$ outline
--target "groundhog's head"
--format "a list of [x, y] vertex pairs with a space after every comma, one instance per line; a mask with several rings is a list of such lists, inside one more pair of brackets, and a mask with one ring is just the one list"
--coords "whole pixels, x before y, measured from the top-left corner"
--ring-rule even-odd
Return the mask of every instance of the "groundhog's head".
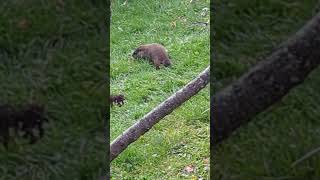
[[136, 59], [139, 58], [144, 58], [145, 56], [145, 48], [142, 46], [141, 46], [136, 49], [135, 50], [132, 55], [132, 57]]

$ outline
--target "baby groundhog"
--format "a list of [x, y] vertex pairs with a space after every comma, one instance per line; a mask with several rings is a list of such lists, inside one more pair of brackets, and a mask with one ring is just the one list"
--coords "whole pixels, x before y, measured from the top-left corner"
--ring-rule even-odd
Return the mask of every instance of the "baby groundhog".
[[142, 59], [146, 59], [156, 67], [156, 69], [160, 69], [160, 65], [162, 64], [166, 67], [170, 66], [171, 65], [171, 61], [164, 46], [160, 45], [162, 44], [153, 43], [151, 44], [142, 45], [136, 49], [135, 50], [132, 55], [134, 57], [132, 58], [138, 59], [138, 58]]
[[124, 103], [125, 97], [124, 99], [124, 95], [110, 95], [109, 101], [111, 106], [113, 106], [114, 103], [121, 107]]

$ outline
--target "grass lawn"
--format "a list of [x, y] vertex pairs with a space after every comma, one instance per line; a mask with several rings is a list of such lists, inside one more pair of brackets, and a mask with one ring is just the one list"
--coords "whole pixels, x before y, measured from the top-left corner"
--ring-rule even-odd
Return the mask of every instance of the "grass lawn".
[[[126, 98], [125, 106], [120, 107], [114, 106], [111, 110], [111, 141], [132, 125], [140, 118], [194, 78], [209, 65], [209, 27], [191, 24], [197, 22], [206, 22], [209, 18], [209, 11], [204, 8], [209, 8], [209, 0], [193, 1], [190, 5], [190, 1], [169, 0], [149, 1], [136, 0], [130, 1], [126, 5], [122, 5], [124, 1], [112, 1], [111, 44], [111, 94], [124, 94]], [[113, 179], [188, 179], [192, 177], [201, 177], [208, 180], [209, 168], [209, 86], [203, 90], [157, 124], [151, 130], [130, 146], [111, 163], [111, 174]], [[168, 50], [173, 62], [172, 68], [163, 68], [158, 71], [146, 61], [136, 61], [131, 58], [131, 54], [136, 47], [142, 44], [155, 42], [163, 43]], [[185, 167], [189, 167], [194, 170], [189, 173], [184, 172]]]
[[0, 94], [2, 103], [19, 104], [27, 103], [33, 99], [46, 105], [50, 122], [47, 126], [45, 137], [32, 146], [20, 139], [10, 143], [8, 152], [0, 145], [0, 179], [4, 180], [19, 179], [39, 179], [43, 180], [52, 179], [97, 179], [100, 175], [105, 173], [103, 169], [105, 165], [105, 145], [103, 137], [103, 122], [102, 111], [105, 111], [106, 102], [104, 82], [106, 71], [106, 52], [107, 44], [103, 37], [106, 33], [103, 20], [106, 16], [106, 5], [100, 1], [82, 1], [78, 0], [60, 1], [42, 1], [38, 0], [18, 1], [5, 0], [0, 2], [0, 33], [0, 79], [1, 83]]
[[[320, 69], [316, 69], [303, 84], [293, 90], [282, 100], [263, 113], [254, 118], [250, 124], [241, 128], [231, 137], [222, 144], [218, 148], [213, 154], [213, 164], [214, 179], [290, 179], [320, 179], [320, 158], [319, 153], [308, 158], [295, 166], [291, 167], [292, 163], [320, 146], [320, 105]], [[214, 18], [215, 24], [217, 61], [213, 63], [215, 83], [211, 87], [216, 91], [227, 85], [238, 77], [256, 62], [256, 58], [266, 56], [278, 44], [294, 33], [313, 15], [317, 0], [293, 1], [287, 1], [271, 0], [267, 1], [249, 0], [217, 0], [215, 4], [217, 11]]]

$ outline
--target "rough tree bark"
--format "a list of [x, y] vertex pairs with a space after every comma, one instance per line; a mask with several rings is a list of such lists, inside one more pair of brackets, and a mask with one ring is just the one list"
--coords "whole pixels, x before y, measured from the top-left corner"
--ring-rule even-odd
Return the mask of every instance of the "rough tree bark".
[[171, 96], [147, 114], [136, 123], [128, 129], [121, 135], [114, 140], [111, 144], [110, 149], [110, 162], [114, 159], [124, 150], [132, 143], [137, 140], [140, 136], [144, 134], [148, 131], [157, 123], [163, 118], [186, 101], [196, 94], [202, 89], [209, 83], [210, 67], [209, 65], [197, 78], [190, 82], [184, 87]]
[[290, 39], [284, 43], [278, 48], [268, 57], [252, 68], [235, 82], [225, 88], [217, 93], [212, 97], [213, 109], [211, 112], [211, 118], [213, 118], [213, 123], [211, 123], [211, 144], [217, 144], [225, 139], [241, 125], [247, 123], [250, 119], [270, 106], [279, 100], [288, 93], [290, 89], [303, 82], [309, 73], [319, 65], [320, 59], [320, 14], [317, 14], [301, 29]]

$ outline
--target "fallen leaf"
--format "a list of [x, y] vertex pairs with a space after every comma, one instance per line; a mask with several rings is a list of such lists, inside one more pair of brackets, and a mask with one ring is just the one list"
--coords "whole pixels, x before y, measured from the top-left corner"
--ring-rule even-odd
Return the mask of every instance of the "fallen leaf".
[[193, 165], [189, 165], [184, 168], [184, 172], [189, 174], [195, 171], [193, 170], [195, 169]]
[[197, 180], [199, 179], [195, 176], [192, 176], [192, 180]]
[[172, 21], [174, 22], [171, 22], [171, 27], [175, 28], [176, 26], [176, 21]]
[[60, 8], [64, 8], [65, 4], [63, 0], [57, 0], [57, 4]]
[[128, 3], [128, 1], [126, 0], [125, 1], [122, 5], [123, 6], [127, 5]]
[[25, 18], [24, 18], [20, 20], [19, 20], [17, 24], [17, 27], [22, 30], [27, 30], [25, 29], [29, 28], [30, 24], [30, 21]]
[[209, 158], [206, 158], [203, 160], [205, 165], [208, 165], [209, 163]]

